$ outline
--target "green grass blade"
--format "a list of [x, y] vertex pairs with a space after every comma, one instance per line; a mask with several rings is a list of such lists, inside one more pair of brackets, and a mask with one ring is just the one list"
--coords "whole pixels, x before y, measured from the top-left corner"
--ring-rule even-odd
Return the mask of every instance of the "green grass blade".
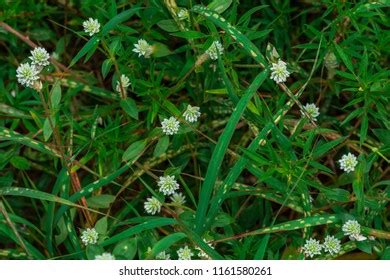
[[137, 7], [122, 12], [115, 16], [111, 19], [103, 26], [102, 31], [102, 35], [104, 36], [106, 35], [114, 28], [119, 24], [128, 20], [138, 11], [143, 8]]
[[155, 218], [135, 226], [133, 226], [128, 229], [121, 232], [102, 242], [100, 245], [105, 246], [116, 243], [122, 240], [130, 237], [134, 235], [142, 232], [148, 230], [169, 225], [174, 225], [178, 223], [173, 219], [167, 218]]
[[174, 233], [169, 235], [165, 237], [160, 240], [153, 246], [151, 254], [153, 256], [155, 256], [159, 253], [164, 251], [168, 249], [174, 244], [185, 238], [186, 238], [186, 234], [179, 232], [178, 233]]
[[48, 146], [38, 141], [32, 139], [17, 132], [9, 130], [9, 129], [2, 127], [0, 127], [0, 140], [7, 141], [11, 141], [23, 144], [43, 153], [53, 156], [60, 157], [60, 156], [57, 151], [56, 151]]
[[197, 232], [202, 233], [205, 228], [205, 222], [207, 222], [205, 218], [211, 195], [214, 188], [218, 173], [222, 163], [225, 154], [231, 139], [234, 133], [236, 126], [245, 110], [247, 105], [254, 94], [268, 76], [268, 71], [262, 71], [254, 80], [238, 103], [225, 128], [219, 139], [211, 157], [210, 163], [208, 167], [204, 181], [201, 188], [195, 223]]

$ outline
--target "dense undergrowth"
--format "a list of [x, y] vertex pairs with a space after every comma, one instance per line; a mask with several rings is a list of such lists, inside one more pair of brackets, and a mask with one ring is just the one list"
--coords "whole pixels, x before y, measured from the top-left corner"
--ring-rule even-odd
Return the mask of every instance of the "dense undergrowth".
[[0, 259], [276, 259], [390, 259], [389, 201], [390, 197], [389, 44], [389, 1], [276, 1], [222, 0], [206, 1], [186, 0], [114, 1], [99, 0], [67, 1], [12, 1], [0, 0]]

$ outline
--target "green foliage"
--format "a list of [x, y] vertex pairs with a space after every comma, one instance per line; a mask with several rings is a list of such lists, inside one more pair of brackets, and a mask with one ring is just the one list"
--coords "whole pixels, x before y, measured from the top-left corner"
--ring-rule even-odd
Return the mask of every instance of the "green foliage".
[[[333, 255], [323, 252], [317, 259], [352, 258], [357, 251], [365, 259], [390, 259], [389, 201], [390, 197], [389, 164], [390, 160], [389, 83], [389, 6], [386, 1], [254, 1], [243, 0], [183, 1], [114, 1], [97, 0], [54, 2], [56, 1], [8, 1], [0, 15], [0, 106], [0, 259], [94, 259], [98, 255], [110, 253], [117, 259], [141, 259], [178, 258], [177, 250], [187, 245], [193, 251], [195, 259], [307, 259], [301, 249], [310, 237], [323, 242], [326, 236], [332, 235], [341, 241], [340, 251]], [[35, 45], [44, 47], [51, 56], [50, 65], [40, 68], [39, 83], [26, 88], [17, 82], [16, 70], [20, 64], [30, 62], [30, 52]], [[341, 227], [349, 220], [358, 220], [365, 240], [357, 241], [345, 235]], [[162, 176], [174, 176], [182, 196], [165, 195], [160, 191]], [[287, 63], [286, 82], [278, 84], [270, 77], [279, 59]], [[84, 245], [79, 237], [85, 228], [94, 228], [98, 234], [97, 244]], [[340, 168], [340, 159], [349, 152], [356, 156], [357, 163], [349, 173]], [[91, 36], [83, 30], [83, 22], [90, 17], [100, 22], [100, 30]], [[161, 123], [173, 116], [179, 124], [178, 130], [167, 135]], [[193, 122], [186, 112], [188, 105], [199, 108], [201, 115]], [[305, 104], [312, 103], [319, 108], [319, 116], [311, 115]], [[154, 206], [155, 214], [146, 203], [152, 196], [162, 207]], [[213, 49], [217, 41], [222, 47]]]

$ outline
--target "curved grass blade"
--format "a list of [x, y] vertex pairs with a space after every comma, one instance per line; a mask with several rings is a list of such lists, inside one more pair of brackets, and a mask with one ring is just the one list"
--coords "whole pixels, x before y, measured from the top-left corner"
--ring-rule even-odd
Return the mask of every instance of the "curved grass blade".
[[185, 234], [181, 232], [177, 232], [179, 233], [174, 233], [167, 236], [158, 241], [153, 247], [151, 253], [152, 256], [155, 256], [161, 252], [162, 252], [168, 249], [174, 244], [185, 238], [186, 238], [186, 234]]
[[[268, 227], [249, 232], [237, 235], [241, 238], [249, 236], [257, 235], [274, 233], [279, 232], [289, 231], [307, 228], [320, 225], [337, 223], [341, 221], [340, 215], [335, 215], [327, 214], [325, 215], [320, 215], [314, 216], [298, 219], [292, 221], [286, 222]], [[237, 236], [232, 236], [234, 237], [230, 237], [223, 239], [217, 241], [222, 242], [238, 238]]]
[[234, 133], [236, 126], [245, 110], [250, 100], [254, 94], [268, 76], [268, 71], [262, 71], [254, 80], [238, 103], [223, 132], [219, 139], [211, 157], [210, 163], [208, 167], [204, 181], [201, 188], [199, 201], [196, 215], [195, 224], [197, 233], [201, 233], [204, 231], [207, 220], [205, 218], [211, 195], [214, 188], [219, 170], [231, 139]]
[[9, 130], [9, 129], [2, 127], [0, 127], [0, 140], [7, 141], [12, 141], [17, 142], [30, 147], [43, 153], [53, 156], [60, 157], [59, 153], [55, 150], [44, 144], [38, 141], [32, 139], [17, 132]]
[[99, 37], [95, 36], [91, 38], [83, 47], [72, 60], [68, 67], [70, 68], [71, 67], [79, 61], [80, 59], [94, 48], [96, 48], [100, 40]]
[[138, 11], [143, 8], [137, 7], [130, 9], [122, 12], [115, 16], [111, 19], [103, 26], [102, 31], [102, 35], [104, 36], [106, 35], [114, 28], [119, 24], [128, 20]]
[[203, 6], [197, 5], [192, 8], [192, 12], [193, 11], [202, 15], [227, 32], [235, 40], [248, 52], [250, 56], [254, 58], [261, 66], [266, 67], [267, 63], [264, 57], [260, 52], [258, 48], [244, 35], [236, 28], [226, 21], [226, 19], [222, 17], [216, 12], [209, 9]]
[[116, 243], [122, 240], [130, 237], [136, 234], [143, 232], [143, 231], [165, 226], [170, 225], [174, 225], [178, 223], [173, 219], [169, 218], [156, 218], [135, 226], [130, 227], [129, 229], [125, 230], [114, 236], [102, 242], [100, 245], [105, 246]]

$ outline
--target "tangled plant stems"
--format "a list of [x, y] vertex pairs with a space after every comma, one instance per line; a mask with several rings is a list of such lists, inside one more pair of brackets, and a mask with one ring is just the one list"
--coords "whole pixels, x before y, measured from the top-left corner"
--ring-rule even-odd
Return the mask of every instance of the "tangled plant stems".
[[264, 6], [248, 0], [234, 1], [189, 1], [93, 1], [42, 2], [38, 5], [26, 5], [21, 1], [8, 1], [0, 22], [0, 39], [6, 47], [1, 49], [0, 124], [0, 258], [115, 260], [120, 259], [197, 260], [218, 259], [335, 259], [339, 258], [390, 259], [390, 233], [388, 220], [389, 194], [389, 105], [387, 5], [382, 1], [320, 1], [271, 1]]

